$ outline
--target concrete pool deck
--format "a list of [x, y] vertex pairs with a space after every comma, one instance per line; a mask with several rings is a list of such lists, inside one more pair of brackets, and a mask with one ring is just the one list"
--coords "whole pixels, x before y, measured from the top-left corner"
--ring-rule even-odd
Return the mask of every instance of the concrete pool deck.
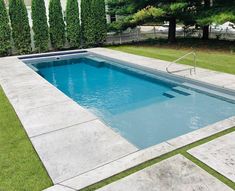
[[[138, 151], [138, 149], [108, 127], [88, 111], [80, 106], [57, 89], [28, 67], [20, 60], [16, 57], [6, 57], [0, 59], [0, 84], [22, 123], [34, 147], [53, 181], [56, 185], [57, 190], [65, 188], [69, 188], [73, 190], [78, 190], [95, 183], [152, 159], [196, 141], [235, 126], [235, 116], [190, 133], [162, 143], [146, 149]], [[88, 49], [91, 52], [130, 63], [134, 65], [144, 67], [150, 70], [155, 70], [165, 72], [169, 62], [128, 54], [102, 48]], [[190, 76], [189, 72], [181, 72], [176, 74], [182, 77], [189, 78], [235, 91], [235, 76], [207, 70], [203, 69], [197, 69], [196, 75]], [[188, 66], [177, 64], [171, 70], [187, 68]]]

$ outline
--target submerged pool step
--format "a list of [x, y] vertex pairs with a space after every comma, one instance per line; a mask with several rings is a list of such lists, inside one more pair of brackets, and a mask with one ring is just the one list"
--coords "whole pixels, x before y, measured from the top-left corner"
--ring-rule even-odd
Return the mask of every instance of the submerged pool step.
[[186, 89], [184, 91], [184, 88], [178, 87], [173, 87], [175, 88], [171, 88], [173, 89], [162, 94], [165, 96], [169, 98], [172, 98], [182, 96], [188, 96], [192, 94], [187, 91], [185, 91]]
[[177, 86], [172, 88], [174, 89], [172, 90], [176, 91], [181, 92], [182, 95], [186, 94], [184, 95], [189, 95], [193, 94], [193, 91], [189, 89], [183, 88], [185, 87]]
[[106, 61], [104, 60], [103, 59], [91, 56], [87, 56], [85, 57], [99, 63], [104, 63]]
[[181, 90], [175, 89], [173, 89], [171, 90], [177, 93], [182, 95], [187, 96], [191, 95], [191, 94]]
[[172, 98], [182, 96], [182, 95], [174, 91], [168, 91], [164, 93], [163, 94], [163, 95], [169, 98]]
[[105, 60], [98, 58], [90, 56], [87, 56], [85, 57], [95, 62], [95, 64], [91, 64], [91, 65], [96, 67], [97, 68], [101, 68], [105, 66]]

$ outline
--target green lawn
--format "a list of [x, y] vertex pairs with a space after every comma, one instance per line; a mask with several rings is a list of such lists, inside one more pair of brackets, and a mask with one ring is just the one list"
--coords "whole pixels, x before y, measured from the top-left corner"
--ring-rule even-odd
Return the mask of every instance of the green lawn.
[[52, 183], [37, 154], [36, 153], [23, 128], [12, 107], [9, 103], [3, 91], [0, 86], [0, 191], [40, 191], [52, 185]]
[[[232, 74], [235, 74], [235, 53], [231, 51], [224, 51], [205, 49], [198, 49], [197, 51], [196, 49], [197, 59], [197, 66], [200, 67], [217, 71], [224, 72]], [[160, 59], [168, 61], [172, 61], [191, 51], [191, 49], [189, 48], [184, 48], [175, 46], [169, 47], [163, 46], [145, 45], [141, 44], [143, 45], [130, 45], [116, 46], [108, 47], [112, 49], [125, 52], [139, 55], [154, 58]], [[179, 63], [183, 64], [192, 65], [193, 63], [193, 56], [189, 56], [189, 57], [179, 62]]]

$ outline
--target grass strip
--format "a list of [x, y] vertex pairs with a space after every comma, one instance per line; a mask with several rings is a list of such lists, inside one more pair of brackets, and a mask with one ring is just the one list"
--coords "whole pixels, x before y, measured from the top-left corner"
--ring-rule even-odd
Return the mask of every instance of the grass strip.
[[14, 110], [10, 104], [3, 91], [0, 86], [0, 191], [40, 191], [44, 189], [53, 185], [51, 180], [33, 147], [27, 135]]

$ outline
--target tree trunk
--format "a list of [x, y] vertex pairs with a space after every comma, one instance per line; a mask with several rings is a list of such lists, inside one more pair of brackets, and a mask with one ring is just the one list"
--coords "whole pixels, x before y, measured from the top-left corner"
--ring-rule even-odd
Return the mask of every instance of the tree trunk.
[[171, 18], [169, 21], [169, 26], [168, 37], [168, 41], [169, 43], [173, 43], [176, 42], [176, 18]]
[[204, 40], [208, 40], [209, 38], [209, 25], [205, 25], [207, 26], [203, 26], [203, 35], [202, 39]]
[[[202, 39], [204, 40], [208, 40], [209, 38], [209, 25], [205, 25], [207, 26], [203, 26], [203, 35]], [[204, 0], [204, 5], [205, 9], [211, 8], [210, 7], [210, 0]]]

